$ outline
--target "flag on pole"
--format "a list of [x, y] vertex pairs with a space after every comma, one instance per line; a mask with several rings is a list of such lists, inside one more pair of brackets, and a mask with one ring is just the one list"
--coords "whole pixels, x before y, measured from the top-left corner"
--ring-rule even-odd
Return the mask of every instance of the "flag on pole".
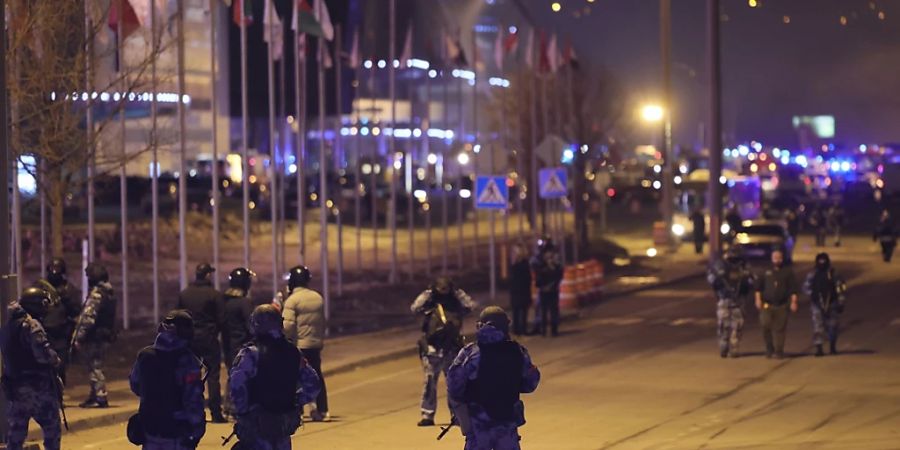
[[468, 65], [467, 59], [458, 39], [460, 38], [454, 38], [446, 34], [445, 35], [445, 40], [447, 60], [450, 66], [463, 67], [469, 66]]
[[307, 0], [297, 0], [293, 10], [291, 25], [293, 31], [318, 37], [324, 37], [324, 32], [320, 23], [316, 18], [312, 8], [309, 4]]
[[283, 24], [271, 0], [265, 0], [263, 21], [264, 27], [263, 39], [267, 44], [272, 45], [273, 55], [273, 59], [277, 61], [282, 58], [284, 45], [283, 38]]
[[507, 57], [509, 55], [518, 50], [518, 32], [514, 33], [511, 33], [507, 35], [503, 42], [503, 49]]
[[548, 55], [548, 45], [546, 33], [542, 31], [540, 36], [539, 59], [539, 68], [538, 66], [540, 72], [550, 72], [550, 63]]
[[570, 40], [567, 43], [564, 54], [564, 61], [567, 65], [573, 69], [577, 70], [580, 68], [580, 64], [573, 46]]
[[398, 66], [401, 68], [407, 67], [408, 62], [412, 57], [412, 40], [413, 32], [412, 23], [410, 23], [406, 33], [404, 44], [399, 61], [400, 65]]
[[[233, 21], [238, 26], [247, 26], [252, 25], [254, 20], [253, 15], [252, 0], [234, 0], [233, 5]], [[241, 21], [241, 12], [243, 10], [244, 21], [242, 25]]]
[[[112, 0], [110, 4], [108, 20], [108, 25], [115, 33], [118, 29], [119, 21], [122, 20], [122, 25], [123, 39], [128, 37], [142, 25], [132, 5], [127, 0]], [[121, 4], [121, 11], [118, 9]]]
[[525, 64], [528, 68], [534, 68], [534, 30], [533, 28], [529, 30], [525, 52], [525, 56], [524, 60]]
[[354, 31], [352, 46], [350, 53], [348, 57], [348, 67], [355, 69], [360, 66], [361, 59], [359, 49], [359, 31], [358, 29]]
[[555, 73], [559, 69], [561, 64], [560, 59], [560, 54], [557, 43], [557, 37], [555, 32], [551, 37], [547, 46], [546, 52], [547, 52], [546, 56], [548, 61], [549, 67], [550, 72]]
[[494, 56], [496, 67], [502, 72], [503, 68], [504, 50], [503, 28], [501, 25], [498, 29], [497, 36], [495, 41], [494, 50]]
[[[130, 8], [142, 28], [150, 29], [152, 20], [151, 15], [151, 5], [155, 3], [157, 14], [157, 19], [164, 18], [167, 10], [167, 0], [123, 0], [123, 2], [128, 3], [124, 8], [126, 11], [126, 20], [128, 19], [127, 10]], [[110, 16], [112, 17], [113, 13], [113, 9], [117, 7], [118, 0], [112, 0], [110, 4]], [[162, 20], [158, 20], [158, 26], [161, 25]]]
[[330, 50], [327, 43], [326, 43], [320, 47], [320, 51], [317, 55], [317, 61], [322, 64], [325, 69], [331, 69], [334, 65]]
[[328, 41], [332, 41], [334, 38], [334, 27], [331, 21], [327, 7], [324, 2], [324, 0], [314, 0], [313, 9], [314, 15], [321, 27], [323, 32], [323, 37]]
[[307, 47], [306, 34], [300, 34], [298, 37], [297, 56], [301, 62], [305, 62], [307, 54]]

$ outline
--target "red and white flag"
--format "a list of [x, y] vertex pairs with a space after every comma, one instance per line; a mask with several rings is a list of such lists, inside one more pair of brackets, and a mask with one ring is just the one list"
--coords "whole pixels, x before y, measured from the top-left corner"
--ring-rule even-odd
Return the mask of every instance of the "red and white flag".
[[350, 53], [348, 57], [348, 67], [355, 69], [360, 66], [361, 60], [359, 48], [359, 31], [357, 28], [354, 33], [352, 45]]
[[408, 66], [408, 62], [412, 57], [412, 44], [413, 28], [411, 22], [405, 36], [404, 44], [399, 61], [399, 68], [405, 68]]
[[277, 10], [271, 0], [265, 0], [263, 21], [264, 27], [263, 38], [266, 43], [272, 46], [273, 60], [279, 60], [282, 58], [284, 45], [283, 40], [284, 31], [282, 22], [278, 15]]
[[498, 29], [497, 36], [495, 41], [494, 50], [494, 57], [496, 66], [501, 72], [503, 71], [504, 51], [503, 28], [501, 25]]
[[525, 55], [524, 60], [526, 66], [533, 69], [535, 67], [534, 60], [534, 37], [535, 32], [533, 28], [529, 30], [525, 51]]

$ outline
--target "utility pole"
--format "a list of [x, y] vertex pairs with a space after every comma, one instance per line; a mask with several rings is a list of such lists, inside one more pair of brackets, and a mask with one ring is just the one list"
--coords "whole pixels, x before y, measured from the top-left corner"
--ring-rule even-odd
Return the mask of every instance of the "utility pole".
[[710, 260], [717, 260], [721, 252], [721, 235], [719, 231], [721, 224], [722, 202], [722, 186], [719, 180], [721, 175], [722, 165], [721, 124], [721, 88], [719, 0], [706, 0], [707, 20], [706, 28], [707, 36], [707, 45], [706, 66], [709, 82], [707, 121], [709, 125], [707, 138], [709, 157], [709, 180], [708, 188], [709, 222]]
[[[9, 298], [9, 281], [11, 276], [10, 253], [11, 236], [9, 219], [10, 215], [9, 192], [10, 158], [8, 145], [9, 141], [8, 136], [9, 127], [8, 116], [8, 94], [6, 73], [7, 59], [7, 34], [5, 30], [0, 35], [0, 89], [0, 186], [2, 190], [0, 197], [0, 299], [3, 303], [0, 307], [0, 327], [6, 324], [8, 315], [6, 305]], [[0, 438], [5, 442], [7, 431], [7, 422], [6, 418], [7, 400], [5, 396], [0, 396]], [[0, 0], [0, 23], [6, 24], [6, 0]], [[4, 371], [0, 365], [0, 374]]]

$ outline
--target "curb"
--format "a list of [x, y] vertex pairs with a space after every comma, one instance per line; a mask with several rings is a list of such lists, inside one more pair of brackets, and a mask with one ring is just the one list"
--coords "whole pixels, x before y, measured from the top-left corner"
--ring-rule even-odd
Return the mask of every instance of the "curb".
[[[109, 413], [92, 417], [70, 420], [69, 424], [71, 430], [63, 434], [75, 433], [118, 423], [124, 423], [132, 415], [137, 412], [137, 405], [132, 406], [125, 406], [117, 408]], [[413, 346], [409, 346], [342, 365], [322, 371], [324, 376], [333, 376], [350, 372], [378, 364], [416, 355], [417, 349]], [[704, 276], [702, 272], [697, 272], [654, 283], [639, 286], [607, 294], [598, 300], [588, 302], [583, 306], [594, 306], [608, 300], [619, 298], [635, 293], [673, 285]], [[395, 327], [384, 330], [373, 332], [370, 336], [375, 336], [402, 331], [408, 327]], [[580, 315], [577, 310], [561, 314], [561, 319], [567, 321], [577, 319]], [[36, 437], [37, 430], [32, 430], [29, 437]]]

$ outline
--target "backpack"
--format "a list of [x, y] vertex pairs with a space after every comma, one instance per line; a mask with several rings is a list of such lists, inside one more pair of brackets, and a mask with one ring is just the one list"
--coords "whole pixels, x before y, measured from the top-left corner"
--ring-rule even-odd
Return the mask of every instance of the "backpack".
[[441, 303], [438, 303], [436, 307], [426, 316], [423, 326], [423, 330], [425, 334], [425, 342], [434, 348], [443, 350], [462, 347], [462, 341], [461, 331], [462, 325], [462, 318], [459, 314], [447, 311]]

